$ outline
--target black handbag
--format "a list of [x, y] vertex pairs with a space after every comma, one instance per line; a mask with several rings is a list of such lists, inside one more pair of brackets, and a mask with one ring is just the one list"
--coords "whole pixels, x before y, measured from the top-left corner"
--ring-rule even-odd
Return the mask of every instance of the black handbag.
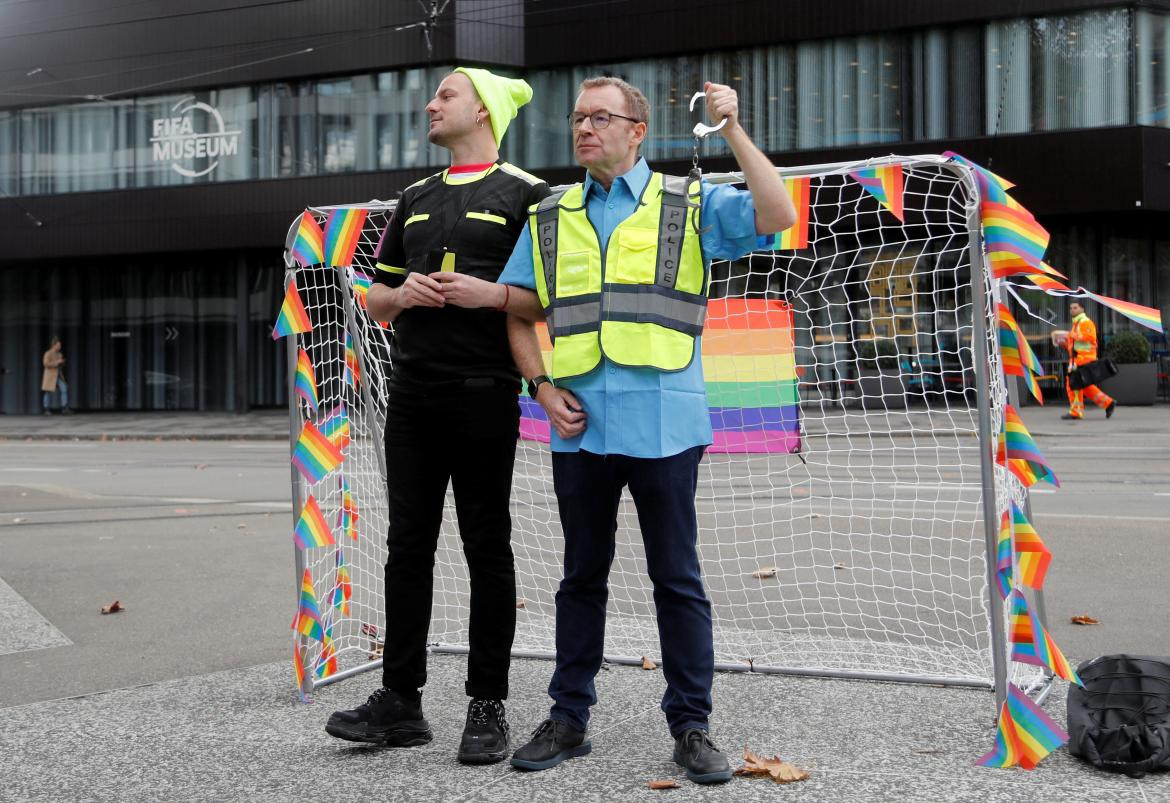
[[1068, 696], [1068, 752], [1101, 769], [1140, 778], [1146, 772], [1170, 769], [1170, 658], [1118, 655], [1108, 655], [1084, 662], [1076, 669], [1085, 686], [1071, 685]]
[[1106, 358], [1096, 360], [1070, 370], [1068, 375], [1069, 387], [1073, 390], [1080, 390], [1091, 385], [1096, 385], [1117, 374], [1119, 369], [1111, 359]]

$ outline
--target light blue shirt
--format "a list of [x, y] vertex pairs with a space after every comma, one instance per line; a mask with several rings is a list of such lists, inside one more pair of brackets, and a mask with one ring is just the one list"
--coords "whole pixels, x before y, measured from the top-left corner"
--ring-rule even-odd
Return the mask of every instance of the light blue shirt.
[[[556, 382], [573, 393], [588, 416], [584, 433], [567, 440], [560, 438], [553, 427], [551, 438], [552, 451], [571, 452], [582, 450], [597, 454], [618, 454], [643, 458], [669, 457], [696, 446], [712, 443], [712, 432], [700, 355], [701, 341], [696, 337], [694, 357], [687, 368], [677, 372], [619, 366], [603, 356], [599, 366], [587, 374]], [[757, 248], [769, 246], [771, 238], [757, 236], [754, 205], [750, 193], [729, 186], [702, 183], [700, 227], [711, 227], [700, 238], [705, 259], [736, 259]], [[652, 174], [644, 158], [640, 158], [630, 171], [614, 180], [609, 191], [587, 174], [584, 184], [587, 217], [594, 228], [603, 251], [617, 225], [631, 215]], [[525, 226], [498, 282], [536, 290], [530, 229]]]

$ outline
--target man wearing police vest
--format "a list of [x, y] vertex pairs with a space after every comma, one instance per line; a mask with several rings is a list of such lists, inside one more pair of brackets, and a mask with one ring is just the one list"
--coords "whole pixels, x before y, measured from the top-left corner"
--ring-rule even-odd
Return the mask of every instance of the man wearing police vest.
[[[700, 460], [712, 437], [698, 342], [705, 319], [710, 259], [738, 259], [795, 222], [795, 211], [775, 169], [738, 124], [738, 95], [728, 86], [706, 83], [707, 111], [713, 121], [728, 120], [721, 131], [745, 176], [749, 192], [653, 173], [638, 151], [647, 134], [648, 102], [641, 92], [618, 78], [584, 80], [569, 122], [576, 159], [588, 171], [584, 181], [531, 207], [529, 221], [499, 280], [513, 296], [507, 328], [516, 364], [551, 421], [553, 475], [564, 539], [563, 577], [556, 598], [556, 667], [548, 690], [553, 703], [549, 716], [511, 759], [517, 769], [542, 770], [592, 750], [586, 733], [590, 707], [596, 702], [594, 678], [602, 663], [608, 574], [614, 553], [617, 508], [626, 485], [636, 505], [656, 607], [666, 689], [661, 706], [674, 741], [674, 760], [698, 783], [722, 782], [732, 777], [728, 762], [708, 736], [713, 668], [712, 618], [700, 571], [694, 501]], [[525, 320], [515, 296], [537, 297], [555, 344], [547, 376], [531, 320]]]

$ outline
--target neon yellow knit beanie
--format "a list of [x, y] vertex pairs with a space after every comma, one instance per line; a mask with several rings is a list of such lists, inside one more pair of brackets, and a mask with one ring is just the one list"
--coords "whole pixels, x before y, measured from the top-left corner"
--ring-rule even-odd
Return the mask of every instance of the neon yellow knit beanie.
[[477, 93], [490, 115], [490, 121], [495, 142], [499, 146], [510, 123], [516, 116], [519, 108], [527, 103], [532, 97], [533, 92], [527, 81], [499, 76], [484, 69], [459, 67], [454, 71], [465, 74], [471, 81]]

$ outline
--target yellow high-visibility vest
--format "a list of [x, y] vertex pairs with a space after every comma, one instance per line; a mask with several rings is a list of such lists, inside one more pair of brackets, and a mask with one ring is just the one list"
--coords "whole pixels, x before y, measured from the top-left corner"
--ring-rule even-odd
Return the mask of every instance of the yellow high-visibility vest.
[[652, 173], [634, 212], [614, 229], [604, 252], [587, 217], [581, 184], [551, 195], [531, 208], [529, 218], [536, 288], [553, 342], [551, 375], [555, 380], [586, 374], [599, 364], [603, 355], [619, 365], [679, 372], [689, 366], [693, 358], [695, 338], [702, 332], [707, 306], [708, 275], [699, 237], [700, 189], [697, 180], [687, 186], [687, 178]]

